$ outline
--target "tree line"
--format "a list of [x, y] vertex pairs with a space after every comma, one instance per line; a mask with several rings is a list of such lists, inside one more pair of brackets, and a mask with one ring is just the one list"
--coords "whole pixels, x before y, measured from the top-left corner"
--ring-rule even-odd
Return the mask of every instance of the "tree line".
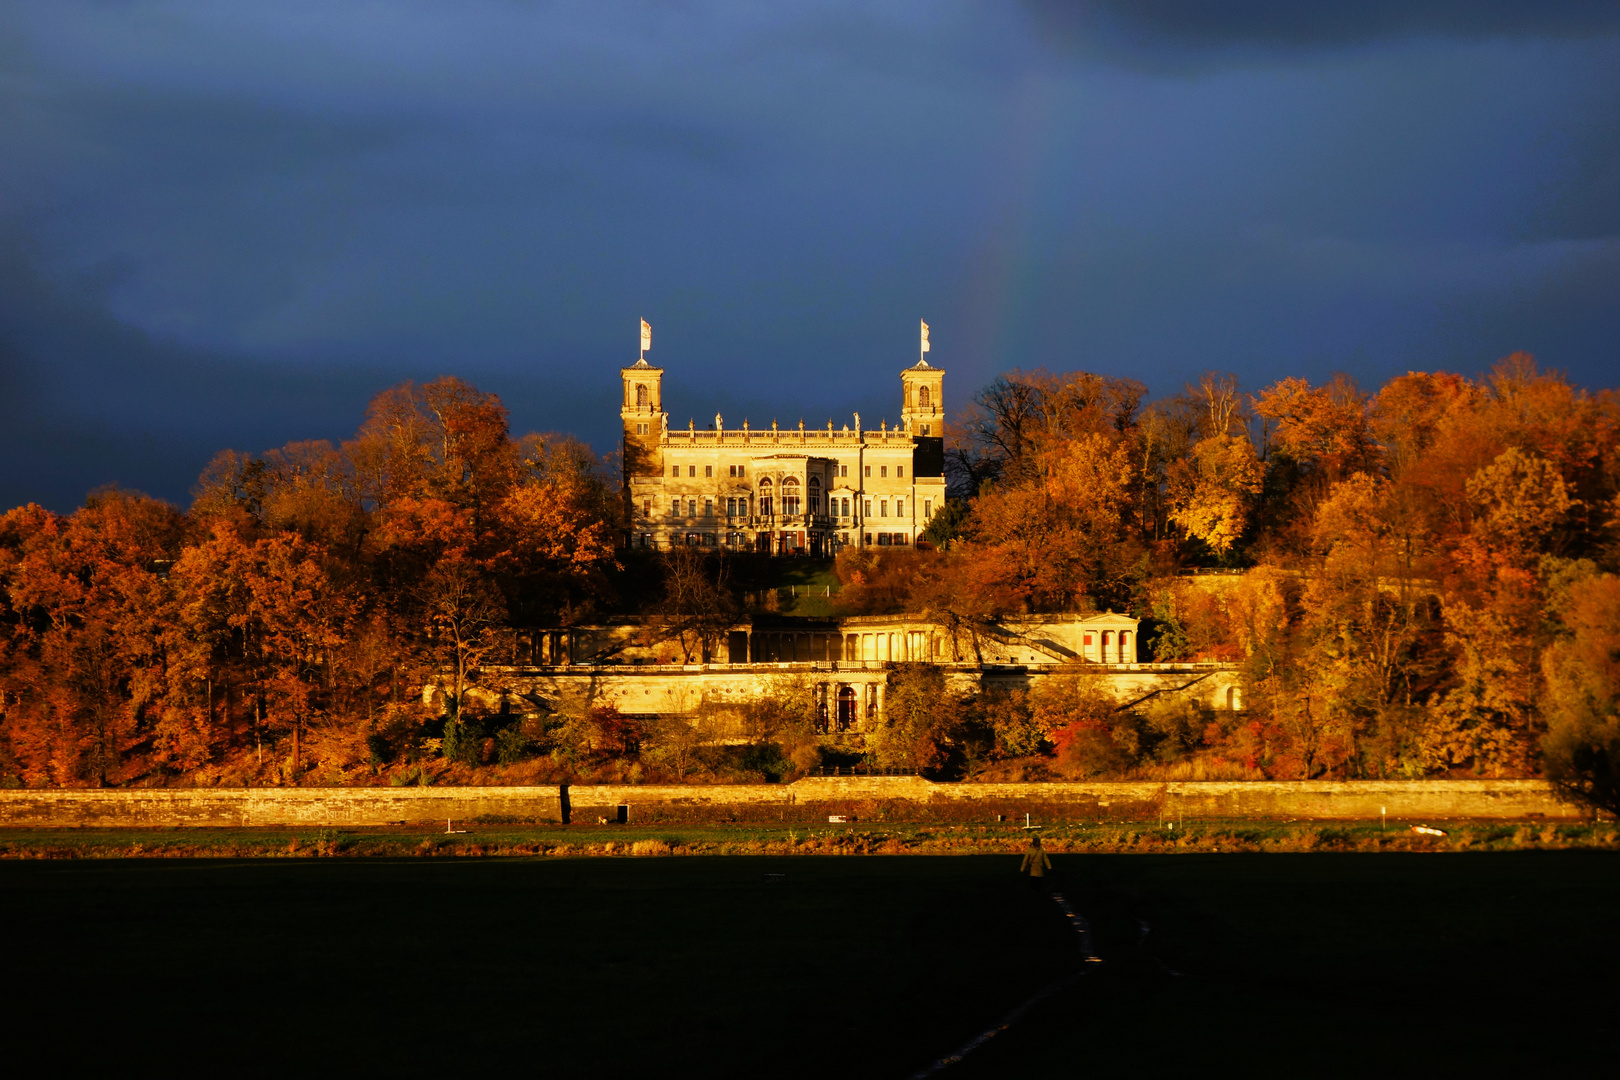
[[1247, 395], [1231, 374], [1210, 373], [1171, 399], [1147, 403], [1140, 383], [1083, 373], [1011, 372], [980, 391], [951, 433], [948, 451], [953, 501], [928, 530], [936, 552], [841, 555], [844, 603], [850, 611], [924, 610], [946, 624], [967, 625], [1010, 611], [1125, 610], [1143, 618], [1143, 660], [1225, 660], [1242, 664], [1247, 709], [1229, 715], [1161, 702], [1064, 721], [1061, 710], [1037, 725], [1047, 753], [1089, 756], [1105, 774], [1126, 770], [1281, 777], [1549, 776], [1576, 789], [1607, 784], [1613, 802], [1620, 623], [1620, 401], [1612, 391], [1589, 393], [1516, 353], [1479, 378], [1410, 371], [1367, 393], [1343, 375], [1319, 385], [1291, 377]]
[[338, 447], [324, 441], [294, 443], [258, 456], [223, 451], [202, 472], [189, 512], [137, 493], [103, 489], [65, 517], [28, 504], [0, 518], [0, 777], [30, 785], [116, 784], [188, 775], [256, 782], [297, 780], [309, 764], [311, 738], [326, 758], [343, 758], [399, 723], [416, 724], [409, 698], [434, 671], [449, 671], [457, 700], [471, 670], [512, 647], [511, 626], [527, 620], [585, 616], [612, 594], [621, 506], [612, 473], [580, 441], [555, 435], [510, 436], [506, 409], [496, 396], [449, 377], [424, 385], [403, 384], [376, 395], [355, 438]]
[[[1410, 372], [1366, 393], [1342, 375], [1317, 386], [1293, 377], [1247, 394], [1232, 375], [1211, 373], [1171, 398], [1150, 402], [1140, 383], [1082, 372], [1011, 371], [980, 391], [949, 429], [950, 499], [928, 528], [932, 549], [846, 550], [837, 560], [843, 613], [921, 612], [967, 638], [1008, 613], [1113, 609], [1143, 618], [1143, 660], [1229, 660], [1243, 667], [1246, 709], [1235, 713], [1167, 699], [1118, 707], [1078, 668], [1040, 692], [951, 697], [935, 672], [899, 668], [892, 674], [890, 721], [856, 748], [872, 762], [960, 775], [1383, 777], [1548, 775], [1589, 792], [1612, 782], [1620, 637], [1620, 404], [1611, 392], [1588, 393], [1516, 354], [1480, 378]], [[747, 720], [751, 750], [721, 753], [689, 732], [586, 707], [538, 722], [461, 715], [465, 688], [481, 665], [519, 656], [521, 630], [631, 613], [690, 655], [742, 613], [769, 571], [748, 558], [630, 550], [617, 465], [566, 435], [513, 436], [501, 401], [453, 377], [379, 393], [352, 441], [294, 443], [264, 454], [221, 453], [204, 469], [187, 512], [130, 491], [101, 490], [67, 516], [25, 505], [0, 517], [0, 782], [42, 785], [208, 782], [354, 781], [545, 762], [550, 774], [787, 775], [850, 747], [819, 740], [809, 714]], [[421, 705], [420, 687], [443, 676], [446, 713]]]

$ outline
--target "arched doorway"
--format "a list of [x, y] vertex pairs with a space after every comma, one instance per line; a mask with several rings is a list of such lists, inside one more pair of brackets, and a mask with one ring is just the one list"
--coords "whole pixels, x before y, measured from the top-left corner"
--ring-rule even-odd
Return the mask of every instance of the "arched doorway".
[[848, 684], [840, 684], [837, 694], [837, 730], [843, 732], [853, 728], [857, 719], [856, 693], [854, 687]]

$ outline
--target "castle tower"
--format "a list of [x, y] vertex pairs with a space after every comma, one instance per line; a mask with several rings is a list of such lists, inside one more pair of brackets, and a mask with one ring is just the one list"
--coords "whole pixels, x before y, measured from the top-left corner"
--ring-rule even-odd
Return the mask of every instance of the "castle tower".
[[914, 366], [902, 371], [903, 402], [901, 416], [907, 431], [914, 437], [942, 438], [944, 433], [944, 412], [942, 388], [944, 369], [931, 366], [924, 359]]
[[660, 442], [666, 419], [662, 409], [661, 390], [662, 368], [651, 366], [642, 358], [634, 365], [621, 369], [622, 384], [621, 417], [623, 428], [624, 473], [626, 477], [653, 475], [662, 475], [663, 464], [659, 451]]

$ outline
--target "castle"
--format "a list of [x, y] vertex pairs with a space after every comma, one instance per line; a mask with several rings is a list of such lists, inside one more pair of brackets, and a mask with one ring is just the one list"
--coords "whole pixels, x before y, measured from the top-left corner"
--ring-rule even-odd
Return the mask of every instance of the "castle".
[[[1127, 704], [1161, 694], [1187, 695], [1221, 709], [1242, 708], [1235, 664], [1140, 663], [1137, 620], [1123, 613], [1026, 615], [948, 626], [924, 614], [828, 617], [746, 614], [692, 657], [670, 642], [649, 641], [640, 618], [535, 630], [521, 636], [517, 664], [482, 668], [467, 692], [467, 706], [486, 710], [555, 712], [579, 703], [611, 702], [628, 714], [652, 717], [691, 716], [702, 707], [742, 705], [769, 696], [807, 695], [823, 733], [857, 735], [885, 718], [887, 689], [896, 664], [929, 663], [943, 669], [952, 692], [971, 693], [995, 686], [1027, 690], [1048, 679], [1086, 672], [1097, 677], [1094, 689]], [[912, 546], [944, 502], [942, 370], [923, 361], [903, 371], [901, 424], [836, 429], [725, 428], [720, 415], [708, 429], [671, 430], [662, 407], [662, 369], [641, 361], [621, 369], [625, 494], [632, 506], [630, 543], [644, 547], [684, 546], [830, 557], [845, 546]], [[442, 685], [424, 687], [424, 702], [443, 701]]]
[[693, 546], [830, 557], [846, 546], [912, 546], [945, 500], [943, 370], [923, 361], [901, 372], [902, 404], [899, 426], [864, 430], [857, 412], [853, 427], [798, 428], [725, 428], [720, 414], [707, 429], [672, 430], [662, 406], [662, 370], [642, 360], [621, 370], [624, 477], [631, 516], [631, 544], [644, 547]]

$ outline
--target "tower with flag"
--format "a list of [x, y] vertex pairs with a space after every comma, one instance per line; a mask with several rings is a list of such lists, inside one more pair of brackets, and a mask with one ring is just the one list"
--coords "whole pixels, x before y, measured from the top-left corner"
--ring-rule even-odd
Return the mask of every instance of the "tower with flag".
[[943, 370], [928, 363], [929, 326], [920, 322], [920, 362], [903, 370], [899, 422], [863, 423], [857, 413], [848, 424], [763, 421], [727, 428], [718, 412], [712, 425], [671, 423], [662, 401], [662, 368], [647, 363], [651, 325], [641, 318], [638, 360], [621, 370], [623, 393], [621, 408], [624, 497], [630, 545], [649, 547], [693, 546], [784, 555], [832, 556], [844, 547], [914, 546], [945, 501]]

